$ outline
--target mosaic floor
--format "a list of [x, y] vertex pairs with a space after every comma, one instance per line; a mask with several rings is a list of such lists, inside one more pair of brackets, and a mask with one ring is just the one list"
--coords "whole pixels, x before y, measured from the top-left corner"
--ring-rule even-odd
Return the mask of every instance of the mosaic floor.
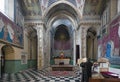
[[52, 76], [48, 75], [48, 70], [42, 70], [28, 69], [30, 70], [26, 70], [22, 72], [10, 74], [4, 74], [2, 79], [0, 79], [0, 82], [80, 82], [81, 76], [81, 74], [79, 70], [76, 70], [74, 71], [76, 75], [74, 76], [63, 76], [65, 77], [61, 76], [57, 77], [59, 76]]

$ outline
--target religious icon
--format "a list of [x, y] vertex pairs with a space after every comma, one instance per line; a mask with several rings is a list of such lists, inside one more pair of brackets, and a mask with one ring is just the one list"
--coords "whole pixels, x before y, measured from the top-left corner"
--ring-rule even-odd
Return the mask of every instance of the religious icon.
[[60, 58], [64, 58], [64, 52], [61, 52], [60, 54]]

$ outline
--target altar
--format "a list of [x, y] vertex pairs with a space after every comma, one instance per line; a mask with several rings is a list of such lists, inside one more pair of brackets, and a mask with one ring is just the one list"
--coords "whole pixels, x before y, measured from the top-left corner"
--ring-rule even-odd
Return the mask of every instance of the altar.
[[55, 64], [56, 65], [64, 64], [65, 65], [69, 65], [70, 63], [70, 58], [54, 58]]
[[52, 65], [51, 68], [52, 66], [52, 71], [73, 71], [74, 70], [74, 66], [72, 65]]

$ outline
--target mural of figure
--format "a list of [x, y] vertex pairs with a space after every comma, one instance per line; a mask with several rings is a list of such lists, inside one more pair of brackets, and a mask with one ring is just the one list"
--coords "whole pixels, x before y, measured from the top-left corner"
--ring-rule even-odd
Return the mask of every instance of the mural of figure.
[[60, 54], [60, 58], [64, 58], [64, 52], [61, 52]]
[[111, 47], [111, 51], [110, 56], [112, 57], [114, 53], [114, 43], [111, 39], [110, 43]]
[[8, 29], [6, 28], [6, 24], [4, 27], [4, 34], [3, 39], [6, 40], [7, 40], [8, 33]]
[[3, 39], [4, 33], [4, 21], [3, 23], [2, 19], [0, 19], [0, 39]]
[[15, 24], [13, 23], [15, 22], [13, 22], [6, 17], [5, 15], [0, 12], [0, 40], [7, 42], [16, 44], [22, 46], [23, 46], [23, 30], [22, 26], [18, 26]]
[[106, 51], [106, 58], [110, 58], [111, 56], [111, 46], [109, 42], [106, 47], [107, 48]]
[[9, 36], [10, 34], [10, 39], [12, 39], [13, 41], [14, 37], [14, 31], [10, 25], [7, 25]]
[[14, 37], [14, 32], [11, 26], [10, 25], [6, 25], [8, 26], [5, 26], [4, 31], [4, 40], [6, 40], [10, 42], [12, 42]]

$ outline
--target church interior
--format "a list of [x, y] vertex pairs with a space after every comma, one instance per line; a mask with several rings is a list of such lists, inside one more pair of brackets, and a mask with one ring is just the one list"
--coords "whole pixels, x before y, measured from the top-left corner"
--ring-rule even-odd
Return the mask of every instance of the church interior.
[[120, 23], [120, 0], [0, 0], [0, 81], [3, 82], [81, 82], [82, 76], [82, 68], [80, 65], [85, 59], [89, 58], [93, 64], [92, 69], [92, 76], [89, 80], [89, 82], [120, 82]]

